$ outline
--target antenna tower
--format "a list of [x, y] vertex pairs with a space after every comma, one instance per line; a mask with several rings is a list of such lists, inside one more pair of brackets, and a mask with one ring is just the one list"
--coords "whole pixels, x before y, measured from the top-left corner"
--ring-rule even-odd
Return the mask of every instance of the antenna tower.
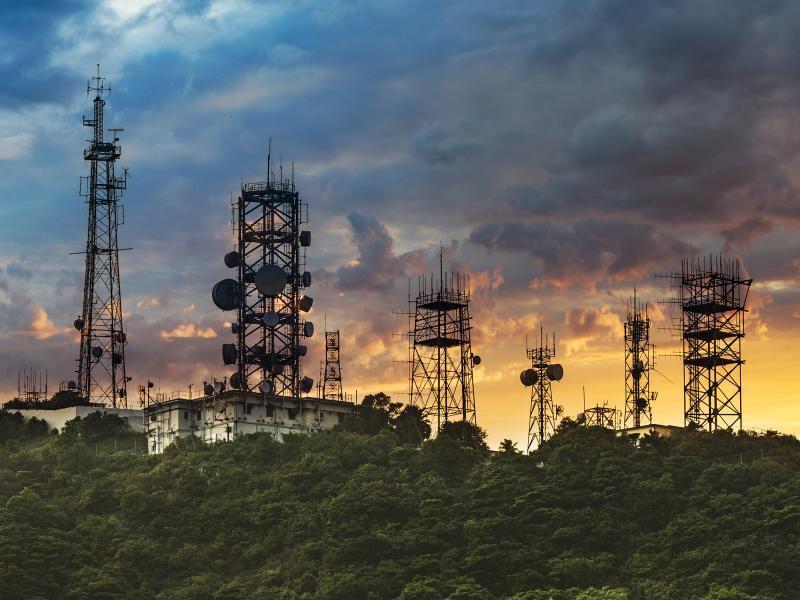
[[601, 427], [614, 430], [617, 429], [619, 413], [615, 407], [610, 407], [606, 405], [596, 405], [596, 406], [584, 409], [584, 412], [578, 415], [578, 423], [587, 427]]
[[645, 423], [649, 425], [652, 421], [652, 402], [655, 398], [655, 394], [650, 392], [650, 372], [654, 356], [650, 338], [651, 321], [648, 315], [647, 304], [638, 300], [635, 288], [633, 298], [628, 302], [627, 317], [624, 327], [625, 353], [625, 400], [624, 423], [625, 427], [638, 427]]
[[476, 425], [475, 397], [473, 379], [473, 367], [480, 364], [481, 358], [471, 352], [471, 319], [469, 311], [470, 294], [468, 278], [460, 273], [444, 273], [442, 253], [440, 249], [438, 280], [432, 273], [430, 278], [423, 276], [418, 279], [418, 294], [414, 300], [409, 293], [409, 392], [410, 404], [419, 407], [424, 417], [434, 419], [437, 433], [449, 420], [462, 420]]
[[83, 117], [83, 125], [93, 129], [93, 136], [84, 152], [84, 158], [90, 165], [90, 175], [81, 178], [80, 192], [88, 206], [88, 230], [85, 254], [85, 282], [81, 315], [75, 320], [74, 325], [81, 335], [77, 386], [79, 395], [93, 402], [116, 407], [127, 407], [127, 381], [125, 359], [126, 334], [123, 327], [119, 263], [118, 230], [118, 210], [121, 205], [118, 201], [126, 188], [127, 170], [119, 178], [115, 172], [116, 161], [121, 155], [118, 133], [123, 129], [107, 129], [111, 134], [111, 141], [104, 140], [104, 94], [110, 91], [97, 65], [97, 74], [87, 83], [87, 94], [95, 92], [93, 118]]
[[311, 231], [300, 229], [302, 224], [308, 222], [307, 208], [296, 189], [293, 175], [284, 179], [281, 165], [279, 179], [271, 169], [271, 139], [267, 155], [267, 180], [262, 182], [241, 184], [241, 193], [235, 204], [234, 232], [237, 238], [237, 249], [225, 254], [225, 266], [236, 270], [236, 279], [225, 279], [217, 283], [212, 290], [212, 298], [219, 309], [236, 311], [236, 318], [230, 328], [237, 342], [222, 344], [223, 363], [237, 367], [229, 381], [232, 388], [272, 396], [299, 397], [313, 388], [313, 378], [301, 377], [300, 358], [306, 355], [307, 347], [300, 342], [314, 334], [314, 325], [300, 316], [311, 309], [314, 300], [302, 292], [311, 285], [311, 275], [306, 269], [306, 248], [311, 244]]
[[326, 353], [322, 391], [322, 397], [326, 399], [340, 400], [344, 399], [343, 395], [342, 382], [340, 359], [340, 334], [339, 330], [325, 332], [325, 349]]
[[555, 334], [548, 338], [540, 328], [539, 346], [528, 349], [526, 341], [526, 354], [531, 363], [531, 367], [521, 372], [520, 379], [523, 385], [531, 388], [527, 449], [528, 454], [535, 447], [539, 447], [554, 434], [556, 426], [556, 419], [562, 410], [553, 401], [551, 382], [561, 380], [563, 376], [563, 366], [552, 361], [556, 354]]
[[684, 413], [686, 426], [693, 425], [708, 431], [742, 429], [742, 399], [741, 368], [745, 361], [741, 357], [741, 340], [745, 336], [744, 319], [747, 296], [753, 280], [742, 277], [739, 260], [718, 256], [713, 256], [702, 259], [683, 259], [681, 272], [670, 275], [677, 297], [671, 301], [681, 305], [681, 333], [684, 370]]

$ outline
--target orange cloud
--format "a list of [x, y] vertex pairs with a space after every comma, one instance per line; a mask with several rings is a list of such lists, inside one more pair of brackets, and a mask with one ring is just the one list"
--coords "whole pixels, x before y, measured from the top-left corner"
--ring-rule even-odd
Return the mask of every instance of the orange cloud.
[[184, 323], [178, 325], [170, 331], [161, 331], [159, 335], [163, 340], [170, 341], [180, 338], [213, 338], [217, 337], [216, 331], [211, 327], [202, 328], [193, 323]]
[[31, 309], [33, 313], [33, 317], [29, 327], [25, 333], [39, 340], [43, 340], [61, 334], [71, 331], [69, 327], [60, 328], [55, 326], [43, 307], [39, 305], [33, 305]]

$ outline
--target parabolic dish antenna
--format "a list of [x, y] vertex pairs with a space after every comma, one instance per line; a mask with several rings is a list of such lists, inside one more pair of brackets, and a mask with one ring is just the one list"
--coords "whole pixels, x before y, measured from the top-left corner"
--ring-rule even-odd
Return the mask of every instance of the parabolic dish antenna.
[[647, 408], [648, 403], [646, 399], [643, 397], [641, 397], [636, 400], [636, 403], [638, 410], [643, 411]]
[[77, 383], [75, 382], [76, 381], [70, 380], [67, 385], [67, 388], [70, 390], [76, 390], [77, 388]]
[[263, 319], [263, 323], [268, 327], [274, 327], [278, 325], [280, 321], [280, 314], [273, 311], [269, 311], [264, 315]]
[[307, 346], [303, 345], [299, 345], [298, 344], [297, 349], [299, 356], [306, 356], [308, 350]]
[[520, 380], [523, 385], [527, 387], [530, 386], [535, 385], [538, 380], [538, 376], [537, 372], [533, 369], [523, 370], [520, 374]]
[[313, 304], [313, 298], [309, 296], [304, 296], [300, 298], [298, 308], [304, 312], [308, 312], [311, 308]]
[[83, 327], [83, 321], [81, 318], [77, 318], [73, 323], [76, 330], [81, 331]]
[[214, 394], [214, 389], [213, 385], [206, 383], [204, 386], [204, 392], [206, 396], [210, 396]]
[[478, 355], [472, 355], [472, 362], [474, 366], [477, 366], [481, 364], [482, 360], [480, 356]]
[[314, 326], [313, 322], [309, 321], [304, 322], [303, 330], [304, 336], [308, 338], [312, 337], [314, 334]]
[[238, 307], [240, 300], [240, 287], [238, 282], [233, 279], [224, 279], [215, 284], [212, 290], [212, 299], [215, 305], [220, 309], [224, 311], [232, 310]]
[[301, 246], [306, 247], [310, 246], [311, 242], [311, 231], [305, 230], [300, 232], [299, 239]]
[[228, 253], [224, 256], [224, 263], [227, 267], [231, 268], [235, 268], [239, 266], [241, 261], [240, 255], [237, 251], [233, 251]]
[[235, 322], [234, 322], [232, 323], [231, 324], [231, 333], [235, 335], [239, 333], [239, 324]]
[[94, 358], [98, 359], [103, 355], [103, 351], [102, 347], [98, 346], [96, 346], [92, 348], [91, 353]]
[[309, 287], [311, 284], [311, 273], [307, 271], [305, 271], [302, 275], [302, 282], [304, 287]]
[[276, 265], [263, 265], [255, 275], [255, 284], [259, 292], [263, 295], [269, 297], [277, 296], [285, 287], [287, 283], [287, 278], [285, 273], [282, 268]]
[[236, 363], [237, 359], [237, 352], [236, 345], [232, 343], [227, 343], [222, 345], [222, 355], [223, 361], [225, 365], [232, 365]]
[[546, 372], [548, 379], [555, 381], [560, 381], [563, 377], [564, 372], [562, 365], [556, 363], [548, 366]]
[[306, 376], [301, 379], [300, 384], [300, 388], [303, 393], [309, 393], [313, 387], [313, 379]]
[[238, 372], [232, 374], [229, 379], [231, 387], [235, 389], [240, 389], [241, 385], [241, 379]]
[[219, 394], [225, 389], [225, 383], [221, 381], [216, 381], [213, 383], [214, 393]]
[[119, 353], [113, 353], [112, 358], [113, 364], [117, 365], [122, 363], [122, 355]]
[[262, 394], [268, 395], [272, 393], [273, 389], [273, 387], [270, 381], [266, 380], [263, 380], [259, 385], [259, 389]]

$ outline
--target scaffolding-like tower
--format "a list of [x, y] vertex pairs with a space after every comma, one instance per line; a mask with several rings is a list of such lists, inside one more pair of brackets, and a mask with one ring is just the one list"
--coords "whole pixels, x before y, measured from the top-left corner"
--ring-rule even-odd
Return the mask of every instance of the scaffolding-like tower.
[[635, 288], [633, 297], [628, 303], [626, 321], [624, 325], [625, 355], [625, 394], [624, 427], [638, 427], [643, 424], [650, 424], [652, 420], [652, 403], [655, 399], [656, 394], [650, 391], [650, 374], [652, 363], [654, 359], [653, 348], [650, 341], [651, 320], [648, 315], [647, 304], [638, 299]]
[[721, 430], [742, 430], [742, 397], [741, 368], [744, 362], [741, 357], [741, 342], [745, 335], [744, 326], [745, 305], [752, 279], [742, 277], [738, 259], [729, 259], [719, 255], [706, 258], [683, 260], [681, 272], [670, 275], [678, 297], [673, 301], [681, 305], [681, 333], [684, 370], [684, 405], [685, 423], [710, 431]]
[[122, 177], [116, 176], [115, 165], [122, 152], [118, 135], [123, 129], [108, 129], [112, 137], [111, 141], [104, 140], [104, 94], [110, 91], [97, 65], [97, 75], [92, 77], [87, 85], [87, 93], [95, 92], [93, 118], [83, 117], [83, 125], [92, 129], [93, 135], [89, 147], [84, 150], [84, 159], [89, 163], [90, 175], [81, 178], [80, 194], [85, 197], [88, 208], [88, 229], [85, 254], [85, 280], [81, 315], [75, 320], [74, 326], [81, 333], [77, 387], [79, 395], [93, 402], [116, 407], [127, 407], [127, 381], [125, 359], [126, 335], [124, 331], [119, 268], [118, 234], [120, 199], [126, 187], [127, 173], [124, 169]]
[[334, 331], [325, 331], [325, 360], [322, 389], [322, 397], [326, 399], [343, 400], [342, 378], [340, 360], [340, 333], [338, 329]]
[[237, 240], [237, 249], [225, 255], [225, 265], [237, 272], [237, 279], [225, 279], [215, 284], [212, 294], [215, 304], [223, 310], [236, 310], [237, 317], [230, 327], [238, 342], [223, 344], [222, 351], [223, 363], [237, 367], [229, 381], [231, 388], [247, 391], [282, 397], [299, 397], [313, 388], [313, 379], [301, 376], [300, 358], [306, 355], [307, 347], [300, 342], [314, 333], [314, 325], [300, 316], [311, 309], [314, 300], [302, 292], [311, 285], [311, 274], [305, 270], [306, 259], [305, 252], [311, 241], [310, 231], [300, 229], [307, 220], [307, 206], [301, 199], [295, 187], [294, 176], [284, 177], [282, 166], [277, 179], [272, 169], [270, 148], [267, 158], [267, 181], [241, 184], [241, 193], [234, 205], [234, 230]]
[[423, 276], [418, 279], [418, 294], [414, 300], [409, 292], [409, 392], [410, 404], [419, 407], [425, 418], [434, 419], [437, 433], [449, 420], [462, 420], [476, 425], [476, 413], [473, 377], [473, 366], [480, 364], [480, 357], [472, 354], [471, 341], [471, 319], [469, 311], [470, 295], [468, 277], [455, 273], [444, 273], [441, 252], [438, 279], [432, 275], [428, 278]]
[[531, 386], [527, 443], [527, 454], [535, 447], [539, 448], [553, 434], [557, 425], [556, 420], [560, 411], [553, 401], [551, 382], [560, 380], [563, 376], [563, 368], [560, 364], [551, 362], [556, 354], [555, 334], [548, 336], [540, 329], [539, 345], [533, 348], [528, 348], [526, 342], [526, 354], [531, 366], [520, 374], [521, 381], [526, 387]]
[[610, 407], [606, 405], [597, 405], [593, 407], [585, 408], [583, 412], [578, 415], [578, 424], [588, 427], [600, 427], [614, 430], [618, 429], [619, 419], [619, 411], [614, 407]]

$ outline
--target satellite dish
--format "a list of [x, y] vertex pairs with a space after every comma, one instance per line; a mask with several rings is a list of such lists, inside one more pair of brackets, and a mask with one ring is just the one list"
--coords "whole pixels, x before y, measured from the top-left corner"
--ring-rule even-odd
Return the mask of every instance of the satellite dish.
[[314, 326], [313, 322], [307, 320], [304, 324], [304, 336], [308, 338], [312, 337], [314, 334]]
[[126, 343], [127, 339], [126, 334], [122, 331], [121, 331], [116, 334], [116, 338], [119, 343], [124, 344]]
[[308, 350], [307, 346], [303, 345], [298, 345], [298, 348], [297, 346], [299, 356], [306, 356]]
[[242, 387], [242, 378], [238, 376], [240, 375], [238, 373], [234, 373], [231, 377], [230, 381], [231, 383], [231, 387], [236, 390], [237, 390]]
[[302, 275], [302, 282], [304, 287], [309, 287], [311, 284], [311, 273], [307, 271], [305, 271]]
[[222, 355], [223, 361], [225, 365], [232, 365], [236, 363], [237, 359], [237, 352], [236, 345], [232, 343], [227, 343], [222, 345]]
[[547, 367], [546, 373], [549, 380], [556, 381], [560, 381], [563, 377], [564, 372], [562, 365], [558, 364], [552, 364]]
[[313, 298], [308, 296], [304, 296], [300, 298], [298, 306], [300, 310], [304, 312], [308, 312], [311, 308], [313, 304]]
[[77, 389], [77, 385], [75, 381], [71, 380], [70, 380], [67, 385], [67, 388], [70, 390], [75, 390]]
[[263, 323], [268, 327], [274, 327], [278, 325], [280, 321], [280, 314], [273, 311], [269, 311], [264, 315], [263, 319]]
[[235, 335], [239, 333], [239, 324], [235, 322], [234, 322], [232, 323], [231, 324], [231, 333]]
[[283, 375], [283, 365], [280, 363], [275, 362], [270, 370], [275, 375]]
[[576, 420], [577, 424], [584, 424], [586, 420], [586, 416], [584, 412], [580, 412], [582, 413], [578, 413]]
[[82, 319], [83, 318], [77, 318], [73, 323], [76, 330], [81, 331], [83, 328], [84, 323]]
[[221, 310], [226, 311], [235, 309], [239, 306], [241, 293], [241, 289], [239, 283], [233, 279], [224, 279], [215, 284], [212, 290], [212, 299], [215, 305]]
[[533, 369], [526, 369], [521, 373], [519, 375], [519, 379], [525, 387], [536, 385], [536, 382], [539, 381], [539, 374]]
[[213, 385], [214, 393], [218, 394], [222, 393], [225, 389], [225, 383], [221, 381], [214, 381]]
[[306, 376], [302, 378], [300, 382], [300, 386], [301, 392], [306, 393], [310, 392], [313, 387], [313, 383], [314, 383], [312, 378]]
[[272, 383], [268, 380], [264, 380], [259, 384], [259, 389], [261, 393], [267, 395], [272, 394], [273, 388]]
[[305, 230], [300, 232], [299, 239], [301, 246], [306, 247], [310, 246], [311, 242], [311, 231]]
[[644, 411], [647, 407], [648, 403], [646, 399], [643, 397], [641, 397], [636, 400], [636, 404], [639, 411]]
[[103, 355], [103, 351], [102, 347], [96, 346], [92, 348], [91, 353], [94, 358], [98, 359]]
[[119, 353], [113, 353], [112, 358], [112, 360], [113, 364], [118, 365], [122, 363], [122, 355]]
[[285, 288], [287, 281], [286, 274], [282, 268], [276, 265], [263, 265], [255, 275], [255, 284], [259, 292], [263, 295], [269, 297], [277, 296]]
[[225, 265], [229, 268], [235, 268], [239, 266], [241, 262], [241, 258], [240, 254], [236, 251], [228, 252], [224, 257], [224, 261]]
[[210, 384], [206, 383], [204, 387], [204, 391], [206, 395], [206, 396], [210, 396], [214, 394], [214, 387]]
[[477, 366], [481, 364], [482, 360], [480, 356], [478, 355], [472, 355], [472, 362], [474, 366]]

